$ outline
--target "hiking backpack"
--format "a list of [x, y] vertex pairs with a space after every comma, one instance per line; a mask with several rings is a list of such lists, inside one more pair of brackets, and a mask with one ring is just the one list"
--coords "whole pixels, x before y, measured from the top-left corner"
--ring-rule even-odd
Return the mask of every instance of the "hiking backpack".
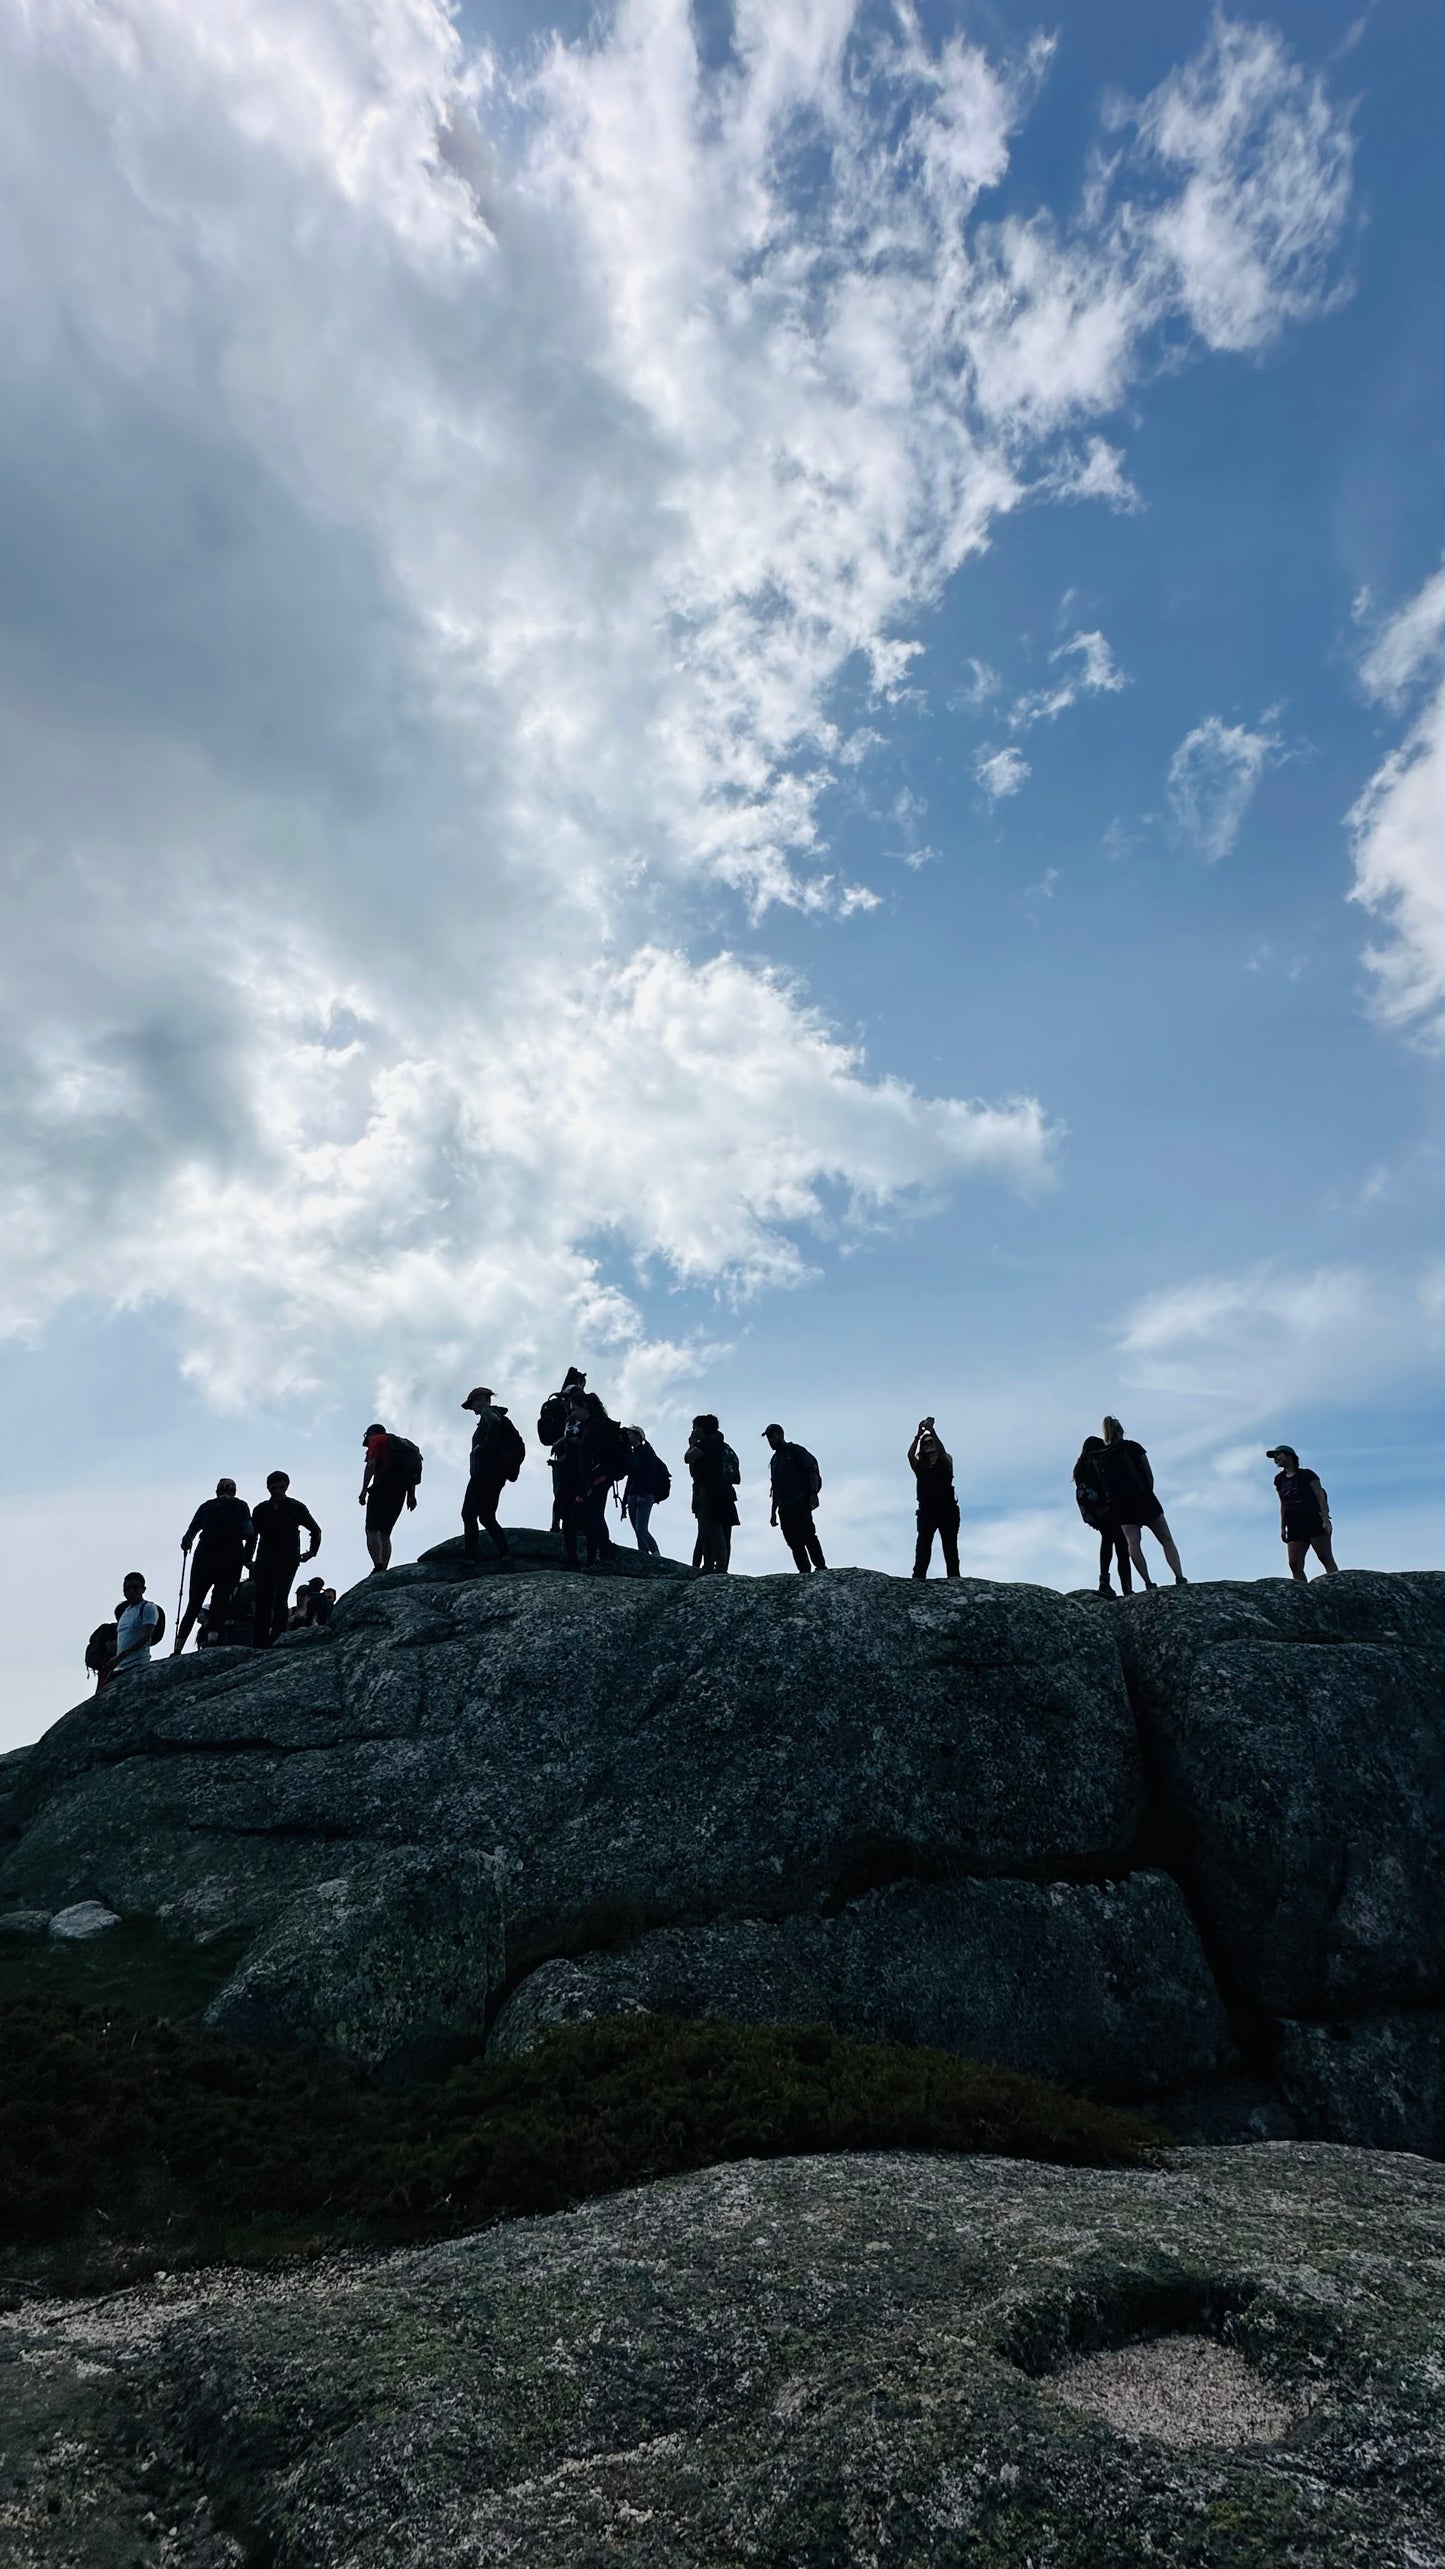
[[526, 1452], [525, 1441], [509, 1416], [499, 1419], [500, 1434], [492, 1440], [504, 1461], [506, 1481], [514, 1482], [518, 1477]]
[[1083, 1521], [1095, 1531], [1102, 1531], [1111, 1518], [1110, 1501], [1097, 1465], [1098, 1457], [1087, 1457], [1075, 1471], [1076, 1499]]
[[738, 1458], [732, 1446], [724, 1440], [723, 1449], [724, 1474], [727, 1481], [735, 1487], [740, 1484], [740, 1466]]
[[653, 1453], [652, 1494], [654, 1503], [662, 1503], [670, 1498], [672, 1489], [670, 1469], [662, 1458]]
[[394, 1469], [410, 1489], [414, 1490], [419, 1483], [423, 1473], [423, 1456], [415, 1443], [404, 1437], [388, 1433], [388, 1469]]
[[807, 1449], [798, 1446], [794, 1449], [805, 1468], [811, 1487], [810, 1505], [816, 1506], [821, 1496], [822, 1480], [821, 1471], [816, 1459]]
[[537, 1434], [540, 1442], [550, 1447], [561, 1441], [567, 1422], [567, 1397], [560, 1391], [549, 1396], [544, 1403], [537, 1419]]

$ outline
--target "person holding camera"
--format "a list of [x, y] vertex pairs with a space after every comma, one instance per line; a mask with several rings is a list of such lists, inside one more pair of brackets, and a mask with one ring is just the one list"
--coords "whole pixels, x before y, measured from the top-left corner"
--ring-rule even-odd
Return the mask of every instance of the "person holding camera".
[[935, 1534], [940, 1538], [947, 1578], [959, 1578], [958, 1536], [960, 1525], [960, 1509], [955, 1490], [953, 1461], [938, 1437], [933, 1417], [922, 1418], [907, 1454], [917, 1487], [917, 1542], [912, 1576], [921, 1580], [928, 1577]]

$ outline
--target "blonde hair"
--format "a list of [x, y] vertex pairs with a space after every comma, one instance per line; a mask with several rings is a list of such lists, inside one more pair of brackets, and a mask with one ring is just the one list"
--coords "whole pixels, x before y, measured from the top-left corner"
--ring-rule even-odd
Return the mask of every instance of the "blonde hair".
[[1124, 1433], [1122, 1424], [1116, 1417], [1106, 1416], [1102, 1422], [1105, 1445], [1124, 1440]]

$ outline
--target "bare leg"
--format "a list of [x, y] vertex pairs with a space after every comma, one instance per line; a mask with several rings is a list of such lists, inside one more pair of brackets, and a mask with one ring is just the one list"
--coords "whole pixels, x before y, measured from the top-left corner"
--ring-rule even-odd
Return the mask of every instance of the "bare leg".
[[1160, 1544], [1168, 1564], [1176, 1579], [1183, 1580], [1181, 1559], [1165, 1518], [1160, 1514], [1149, 1528]]
[[1314, 1540], [1314, 1549], [1327, 1573], [1338, 1575], [1338, 1566], [1333, 1555], [1330, 1537], [1325, 1534]]
[[392, 1545], [391, 1533], [371, 1528], [366, 1534], [367, 1549], [375, 1570], [384, 1571], [389, 1567]]
[[1288, 1563], [1291, 1577], [1298, 1581], [1304, 1581], [1307, 1577], [1306, 1565], [1310, 1543], [1306, 1540], [1297, 1541], [1289, 1540], [1286, 1546]]
[[1148, 1589], [1154, 1585], [1142, 1552], [1140, 1526], [1126, 1524], [1121, 1528], [1130, 1560], [1137, 1571], [1142, 1585]]

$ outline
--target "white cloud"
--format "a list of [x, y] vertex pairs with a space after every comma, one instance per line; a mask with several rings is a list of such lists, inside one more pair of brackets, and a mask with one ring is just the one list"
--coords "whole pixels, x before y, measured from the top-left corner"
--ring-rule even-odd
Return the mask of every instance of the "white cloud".
[[1081, 631], [1050, 654], [1051, 665], [1077, 660], [1078, 666], [1050, 687], [1018, 698], [1010, 712], [1010, 726], [1016, 730], [1027, 728], [1040, 721], [1051, 721], [1070, 708], [1084, 695], [1119, 692], [1130, 682], [1113, 657], [1112, 648], [1101, 631]]
[[1269, 715], [1257, 731], [1210, 714], [1187, 735], [1172, 754], [1167, 774], [1167, 794], [1176, 829], [1212, 864], [1232, 851], [1247, 809], [1262, 775], [1283, 753], [1283, 740], [1269, 725]]
[[1031, 773], [1030, 763], [1016, 747], [1008, 746], [990, 754], [980, 753], [975, 762], [975, 775], [984, 792], [995, 802], [1009, 797], [1018, 792]]
[[1200, 1400], [1234, 1418], [1269, 1417], [1296, 1401], [1359, 1398], [1373, 1382], [1398, 1369], [1402, 1322], [1411, 1305], [1411, 1289], [1388, 1277], [1355, 1267], [1296, 1268], [1286, 1261], [1268, 1261], [1242, 1274], [1191, 1279], [1146, 1296], [1126, 1315], [1118, 1340], [1126, 1378], [1139, 1389]]
[[[1445, 686], [1442, 681], [1419, 712], [1402, 743], [1381, 763], [1350, 815], [1356, 865], [1352, 897], [1377, 914], [1388, 929], [1388, 941], [1369, 950], [1380, 1012], [1394, 1024], [1414, 1026], [1435, 1040], [1445, 1035]], [[1443, 566], [1377, 635], [1362, 665], [1367, 692], [1397, 709], [1438, 667], [1445, 649], [1445, 573]]]
[[[847, 0], [741, 1], [728, 66], [703, 68], [685, 0], [625, 0], [577, 42], [552, 41], [525, 72], [466, 44], [441, 0], [49, 1], [0, 25], [0, 292], [8, 365], [0, 439], [0, 715], [10, 907], [0, 1149], [11, 1327], [37, 1326], [68, 1294], [170, 1302], [196, 1378], [233, 1402], [349, 1361], [409, 1380], [467, 1350], [547, 1371], [565, 1341], [608, 1343], [629, 1363], [685, 1367], [689, 1350], [647, 1341], [629, 1287], [635, 1268], [750, 1291], [805, 1271], [802, 1236], [975, 1171], [1035, 1178], [1049, 1146], [1039, 1106], [925, 1099], [872, 1071], [762, 967], [681, 950], [700, 900], [861, 912], [874, 896], [829, 872], [819, 798], [867, 742], [836, 727], [837, 682], [860, 663], [885, 702], [910, 683], [913, 620], [1028, 492], [1120, 497], [1123, 467], [1093, 433], [1182, 313], [1212, 345], [1256, 344], [1324, 290], [1322, 256], [1343, 215], [1343, 129], [1275, 42], [1222, 26], [1196, 64], [1139, 111], [1138, 137], [1076, 215], [981, 223], [1042, 60], [1010, 79], [963, 37], [872, 36]], [[1233, 259], [1251, 324], [1220, 321]]]

